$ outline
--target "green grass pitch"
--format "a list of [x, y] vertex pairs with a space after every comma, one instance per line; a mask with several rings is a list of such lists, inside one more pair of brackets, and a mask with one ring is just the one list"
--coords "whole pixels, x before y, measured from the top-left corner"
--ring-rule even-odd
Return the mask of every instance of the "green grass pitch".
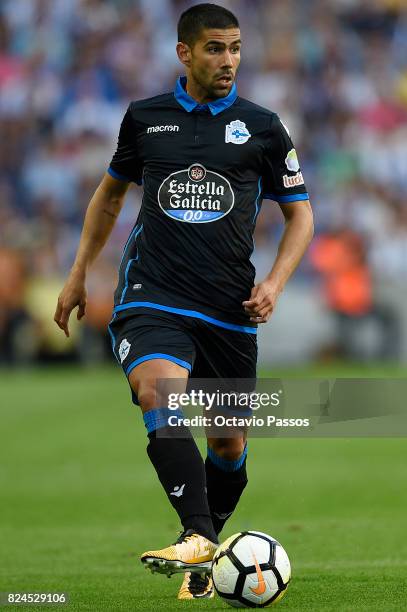
[[[173, 541], [179, 527], [176, 515], [165, 498], [145, 452], [146, 435], [138, 410], [131, 403], [127, 385], [118, 367], [98, 369], [56, 369], [0, 373], [1, 435], [1, 482], [0, 591], [39, 592], [67, 592], [71, 598], [68, 606], [19, 606], [23, 609], [83, 611], [183, 610], [230, 610], [221, 599], [177, 603], [176, 596], [181, 578], [147, 574], [137, 556], [146, 549], [164, 546]], [[223, 538], [247, 527], [270, 533], [284, 544], [292, 562], [293, 578], [285, 597], [276, 609], [303, 611], [396, 611], [407, 610], [406, 465], [406, 439], [252, 439], [249, 445], [249, 483], [238, 509], [225, 528]], [[351, 375], [354, 369], [300, 370], [299, 375]], [[360, 371], [360, 375], [405, 375], [405, 371], [379, 368]], [[4, 606], [3, 610], [15, 610], [18, 606]]]

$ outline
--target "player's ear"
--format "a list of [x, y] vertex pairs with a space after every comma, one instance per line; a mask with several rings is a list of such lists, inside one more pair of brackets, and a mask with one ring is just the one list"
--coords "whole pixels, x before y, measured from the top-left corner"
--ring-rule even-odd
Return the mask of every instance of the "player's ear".
[[176, 48], [177, 54], [179, 59], [185, 66], [189, 67], [191, 62], [191, 50], [189, 46], [185, 43], [182, 42], [178, 42]]

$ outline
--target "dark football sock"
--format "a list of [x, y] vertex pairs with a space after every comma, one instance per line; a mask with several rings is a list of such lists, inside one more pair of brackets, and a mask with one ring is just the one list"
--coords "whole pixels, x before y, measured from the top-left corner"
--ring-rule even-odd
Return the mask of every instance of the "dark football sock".
[[205, 462], [207, 489], [207, 496], [213, 524], [216, 533], [219, 534], [223, 528], [226, 521], [231, 515], [235, 509], [242, 493], [248, 482], [246, 468], [247, 444], [244, 451], [239, 459], [232, 461], [226, 460], [217, 455], [209, 446], [208, 449], [208, 455]]
[[183, 417], [182, 413], [164, 408], [160, 408], [144, 413], [144, 420], [148, 432], [149, 442], [147, 449], [148, 455], [157, 473], [159, 479], [170, 501], [180, 518], [184, 530], [191, 529], [214, 542], [218, 541], [212, 522], [206, 492], [205, 467], [199, 450], [188, 428], [182, 425], [175, 427], [168, 425], [168, 416], [174, 416]]

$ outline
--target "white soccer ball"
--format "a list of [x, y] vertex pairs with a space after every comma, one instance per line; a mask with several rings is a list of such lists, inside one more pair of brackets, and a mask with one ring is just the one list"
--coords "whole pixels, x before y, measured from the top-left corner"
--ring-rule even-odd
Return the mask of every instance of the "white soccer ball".
[[291, 568], [288, 556], [281, 544], [271, 536], [257, 531], [246, 531], [232, 535], [220, 545], [215, 554], [212, 566], [212, 576], [216, 592], [229, 604], [234, 607], [265, 607], [273, 604], [280, 600], [284, 595], [291, 577]]

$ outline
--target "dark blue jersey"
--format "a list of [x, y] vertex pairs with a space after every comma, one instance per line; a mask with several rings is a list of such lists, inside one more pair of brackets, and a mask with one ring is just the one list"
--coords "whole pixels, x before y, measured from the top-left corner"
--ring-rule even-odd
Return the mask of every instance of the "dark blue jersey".
[[222, 322], [227, 327], [255, 333], [256, 324], [251, 323], [242, 306], [242, 301], [249, 299], [256, 271], [249, 260], [253, 250], [253, 234], [263, 198], [292, 203], [308, 199], [294, 146], [287, 131], [276, 114], [237, 96], [235, 84], [228, 96], [201, 106], [187, 94], [184, 77], [178, 81], [174, 92], [131, 103], [122, 121], [117, 148], [108, 171], [114, 178], [143, 184], [144, 192], [142, 206], [136, 223], [125, 246], [115, 298], [115, 312], [131, 307], [165, 310]]

